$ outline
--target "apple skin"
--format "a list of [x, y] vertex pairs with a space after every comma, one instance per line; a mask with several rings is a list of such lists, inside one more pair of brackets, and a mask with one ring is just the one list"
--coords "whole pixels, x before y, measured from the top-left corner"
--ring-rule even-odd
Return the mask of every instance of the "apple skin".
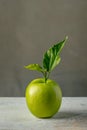
[[26, 100], [26, 101], [28, 108], [34, 116], [41, 118], [47, 118], [51, 117], [58, 112], [59, 109], [61, 105], [62, 99], [62, 92], [59, 85], [54, 81], [49, 79], [48, 79], [45, 84], [44, 78], [37, 78], [39, 79], [34, 79], [34, 80], [30, 82], [26, 88], [25, 94]]

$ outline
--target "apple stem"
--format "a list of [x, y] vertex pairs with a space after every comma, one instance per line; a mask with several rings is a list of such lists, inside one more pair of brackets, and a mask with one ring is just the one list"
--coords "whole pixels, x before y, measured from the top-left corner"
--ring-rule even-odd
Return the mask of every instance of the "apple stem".
[[44, 74], [45, 82], [45, 84], [48, 78], [49, 78], [50, 72], [45, 71]]
[[45, 84], [47, 80], [47, 71], [44, 72]]

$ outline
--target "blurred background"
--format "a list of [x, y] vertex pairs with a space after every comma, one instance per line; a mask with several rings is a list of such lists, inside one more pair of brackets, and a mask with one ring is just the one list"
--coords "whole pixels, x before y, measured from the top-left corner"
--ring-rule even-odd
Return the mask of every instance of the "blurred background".
[[43, 76], [37, 72], [31, 71], [24, 69], [24, 65], [27, 65], [31, 63], [37, 63], [41, 64], [44, 52], [50, 47], [54, 44], [64, 39], [67, 34], [69, 38], [66, 44], [61, 53], [61, 62], [50, 75], [50, 78], [58, 82], [61, 87], [64, 96], [87, 96], [87, 0], [0, 0], [0, 96], [6, 97], [16, 97], [25, 96], [25, 90], [27, 85], [30, 81], [34, 79]]

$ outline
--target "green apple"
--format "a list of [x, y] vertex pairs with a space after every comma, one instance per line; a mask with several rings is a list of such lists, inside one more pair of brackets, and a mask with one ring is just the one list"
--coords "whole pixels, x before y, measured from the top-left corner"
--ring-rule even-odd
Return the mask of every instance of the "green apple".
[[42, 66], [38, 64], [31, 64], [24, 67], [27, 69], [32, 70], [36, 70], [42, 73], [44, 77], [42, 78], [35, 79], [29, 83], [27, 87], [26, 86], [26, 91], [25, 93], [27, 105], [32, 114], [36, 116], [37, 117], [42, 118], [46, 118], [51, 117], [58, 112], [59, 109], [61, 105], [62, 97], [62, 92], [59, 85], [54, 81], [50, 79], [49, 80], [49, 76], [51, 72], [59, 63], [61, 59], [59, 54], [63, 47], [68, 37], [67, 36], [64, 40], [58, 43], [53, 46], [47, 51], [45, 53], [43, 59], [43, 66]]
[[44, 78], [40, 78], [36, 79], [32, 81], [31, 82], [27, 87], [26, 90], [26, 99], [27, 105], [31, 112], [33, 114], [38, 117], [42, 118], [51, 117], [59, 110], [61, 104], [62, 98], [62, 94], [61, 90], [59, 86], [55, 81], [48, 79], [46, 83], [44, 82]]

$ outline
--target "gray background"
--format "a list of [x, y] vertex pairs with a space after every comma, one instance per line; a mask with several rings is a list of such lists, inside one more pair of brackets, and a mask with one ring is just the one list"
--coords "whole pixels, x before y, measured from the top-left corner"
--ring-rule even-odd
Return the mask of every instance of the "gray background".
[[63, 92], [63, 96], [87, 96], [87, 53], [86, 55], [87, 47], [87, 0], [0, 0], [0, 96], [25, 96], [25, 90], [26, 86], [32, 79], [37, 78], [43, 76], [37, 72], [31, 71], [24, 69], [24, 65], [27, 65], [31, 63], [37, 63], [41, 64], [44, 51], [45, 51], [51, 46], [55, 43], [64, 39], [67, 34], [69, 39], [63, 50], [61, 54], [62, 59], [60, 64], [55, 69], [52, 73], [50, 78], [53, 79], [60, 84]]

